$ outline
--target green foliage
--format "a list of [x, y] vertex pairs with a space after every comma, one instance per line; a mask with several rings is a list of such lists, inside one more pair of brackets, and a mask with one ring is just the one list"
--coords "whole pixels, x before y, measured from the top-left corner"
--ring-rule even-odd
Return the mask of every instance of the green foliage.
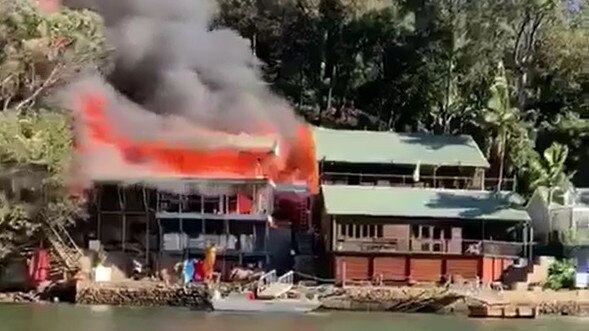
[[82, 201], [70, 196], [64, 181], [71, 154], [72, 140], [68, 117], [64, 114], [46, 111], [29, 112], [25, 115], [12, 110], [0, 113], [0, 260], [16, 250], [20, 245], [27, 244], [44, 224], [54, 222], [66, 225], [82, 215]]
[[313, 123], [336, 127], [352, 127], [404, 131], [428, 131], [436, 133], [471, 134], [488, 153], [494, 169], [504, 168], [505, 175], [519, 175], [523, 180], [522, 193], [530, 193], [535, 179], [533, 163], [541, 161], [539, 153], [556, 141], [569, 146], [568, 166], [575, 169], [585, 156], [588, 160], [589, 110], [586, 96], [589, 92], [588, 39], [589, 4], [584, 3], [582, 11], [572, 17], [563, 1], [553, 0], [530, 1], [492, 0], [471, 1], [451, 0], [402, 1], [308, 0], [304, 1], [286, 0], [278, 1], [218, 0], [223, 3], [220, 23], [235, 28], [252, 41], [252, 48], [265, 63], [266, 76], [276, 91], [290, 99], [300, 113]]
[[49, 15], [41, 14], [33, 2], [22, 0], [14, 1], [0, 0], [0, 44], [4, 47], [0, 59], [0, 98], [3, 108], [0, 114], [0, 260], [17, 251], [23, 245], [31, 243], [38, 238], [40, 228], [51, 222], [67, 224], [82, 215], [82, 201], [70, 196], [66, 183], [66, 174], [72, 152], [72, 133], [68, 114], [42, 108], [43, 98], [53, 88], [58, 87], [80, 71], [100, 64], [105, 54], [99, 18], [94, 13], [65, 10]]
[[38, 98], [42, 96], [52, 88], [59, 85], [91, 63], [104, 57], [104, 43], [99, 17], [91, 12], [80, 12], [69, 10], [65, 10], [49, 15], [42, 14], [32, 1], [22, 0], [13, 1], [9, 0], [0, 0], [0, 44], [3, 48], [0, 57], [0, 100], [4, 110], [11, 108], [22, 110], [35, 104]]
[[552, 190], [558, 189], [562, 185], [568, 182], [573, 175], [567, 175], [565, 169], [565, 165], [568, 158], [569, 151], [568, 147], [557, 143], [555, 143], [545, 150], [543, 154], [543, 159], [535, 160], [531, 163], [533, 172], [536, 178], [532, 185], [532, 187], [536, 188], [541, 186], [549, 188]]
[[549, 274], [544, 286], [546, 288], [554, 290], [568, 289], [572, 289], [575, 287], [576, 271], [576, 265], [574, 260], [558, 260], [551, 265], [549, 269]]

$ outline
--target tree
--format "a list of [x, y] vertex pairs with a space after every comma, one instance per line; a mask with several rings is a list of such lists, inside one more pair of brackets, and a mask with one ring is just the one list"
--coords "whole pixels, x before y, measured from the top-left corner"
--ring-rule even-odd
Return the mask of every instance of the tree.
[[516, 132], [520, 123], [519, 110], [511, 105], [511, 97], [503, 63], [499, 63], [498, 68], [498, 72], [495, 78], [495, 82], [491, 88], [491, 96], [488, 101], [486, 110], [483, 113], [483, 126], [492, 130], [494, 134], [492, 145], [494, 146], [496, 156], [499, 161], [498, 184], [498, 190], [502, 190], [506, 150], [509, 139], [514, 136], [514, 132]]
[[34, 242], [43, 226], [53, 223], [68, 224], [82, 215], [83, 201], [71, 195], [67, 185], [67, 172], [72, 154], [72, 135], [69, 116], [47, 104], [44, 97], [59, 88], [81, 70], [102, 64], [105, 54], [100, 21], [96, 15], [87, 11], [77, 11], [65, 10], [49, 15], [42, 14], [33, 2], [23, 0], [13, 1], [3, 0], [0, 4], [0, 39], [5, 50], [0, 56], [0, 79], [2, 83], [0, 98], [3, 108], [0, 114], [0, 260], [17, 251], [20, 246]]
[[70, 195], [65, 182], [65, 172], [68, 168], [72, 150], [72, 136], [68, 116], [56, 112], [38, 111], [23, 116], [13, 109], [0, 113], [0, 166], [2, 182], [0, 189], [0, 260], [11, 253], [21, 245], [26, 244], [35, 237], [34, 234], [44, 225], [55, 223], [67, 225], [82, 215], [82, 201]]
[[3, 52], [0, 56], [0, 99], [4, 110], [11, 108], [17, 111], [21, 111], [33, 106], [47, 93], [66, 82], [83, 69], [104, 59], [104, 41], [99, 17], [88, 11], [63, 10], [47, 16], [40, 12], [34, 2], [26, 0], [0, 0], [0, 41], [3, 46]]
[[531, 164], [536, 178], [532, 184], [532, 188], [545, 187], [549, 189], [548, 204], [552, 203], [554, 193], [563, 189], [563, 185], [567, 184], [573, 176], [568, 174], [567, 175], [565, 166], [569, 152], [569, 147], [555, 143], [544, 151], [542, 160], [536, 160]]

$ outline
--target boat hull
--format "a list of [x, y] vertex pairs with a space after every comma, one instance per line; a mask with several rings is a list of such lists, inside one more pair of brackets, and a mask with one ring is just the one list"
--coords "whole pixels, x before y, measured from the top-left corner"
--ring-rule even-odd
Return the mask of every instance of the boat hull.
[[310, 312], [319, 308], [321, 304], [316, 301], [305, 300], [287, 299], [263, 300], [250, 300], [246, 298], [223, 298], [221, 299], [213, 299], [211, 303], [215, 311], [226, 312], [245, 312], [276, 313], [305, 313]]

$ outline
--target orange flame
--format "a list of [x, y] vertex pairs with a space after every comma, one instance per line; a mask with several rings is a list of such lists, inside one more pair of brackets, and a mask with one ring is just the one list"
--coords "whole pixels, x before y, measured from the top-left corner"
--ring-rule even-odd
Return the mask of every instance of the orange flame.
[[[120, 167], [128, 168], [127, 172], [140, 176], [139, 173], [157, 176], [171, 176], [213, 179], [218, 178], [244, 179], [267, 178], [281, 184], [306, 184], [312, 194], [316, 194], [318, 190], [318, 168], [315, 158], [315, 147], [312, 133], [309, 126], [301, 123], [297, 129], [295, 138], [279, 141], [280, 154], [277, 155], [268, 149], [259, 149], [243, 151], [227, 148], [201, 150], [175, 146], [159, 141], [133, 141], [125, 136], [124, 132], [117, 132], [105, 112], [105, 99], [98, 94], [88, 94], [83, 96], [81, 106], [76, 111], [76, 149], [81, 159], [99, 150], [106, 148], [118, 154], [119, 168], [111, 173], [107, 170], [103, 174], [113, 177], [108, 179], [115, 180], [120, 178]], [[269, 128], [260, 128], [264, 133], [268, 134]], [[109, 160], [103, 160], [107, 168]], [[206, 130], [198, 129], [205, 135]], [[209, 131], [213, 134], [218, 132]]]

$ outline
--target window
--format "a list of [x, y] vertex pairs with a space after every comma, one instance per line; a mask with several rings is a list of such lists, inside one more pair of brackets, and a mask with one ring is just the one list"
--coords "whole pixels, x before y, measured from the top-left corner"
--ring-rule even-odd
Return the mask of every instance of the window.
[[422, 226], [421, 228], [420, 226], [420, 238], [427, 239], [431, 238], [430, 237], [430, 233], [431, 227], [426, 226]]
[[369, 237], [369, 227], [371, 227], [373, 226], [365, 225], [360, 226], [362, 227], [362, 235], [361, 233], [362, 238], [365, 238]]
[[378, 238], [383, 238], [384, 236], [383, 225], [377, 225], [376, 228], [377, 231], [376, 236]]
[[411, 227], [411, 231], [412, 237], [419, 238], [419, 236], [420, 226], [418, 225], [412, 225]]
[[446, 249], [446, 244], [445, 242], [451, 234], [449, 230], [444, 227], [433, 226], [427, 225], [414, 225], [411, 229], [413, 239], [416, 245], [417, 246], [413, 246], [420, 251], [425, 252], [444, 252]]
[[383, 225], [363, 224], [338, 224], [339, 236], [349, 238], [361, 239], [378, 238], [382, 238], [384, 234]]
[[433, 239], [442, 239], [443, 230], [441, 228], [435, 227], [433, 229]]
[[370, 226], [369, 227], [369, 237], [373, 238], [376, 237], [376, 226], [372, 225]]

